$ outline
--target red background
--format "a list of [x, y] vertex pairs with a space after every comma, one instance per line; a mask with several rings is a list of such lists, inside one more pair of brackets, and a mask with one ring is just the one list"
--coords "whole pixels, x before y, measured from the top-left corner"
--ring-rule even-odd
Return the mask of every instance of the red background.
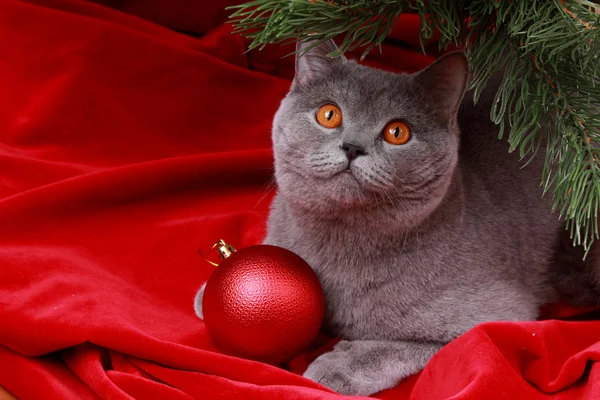
[[[291, 50], [276, 46], [244, 54], [246, 42], [223, 24], [225, 2], [105, 0], [103, 5], [76, 0], [0, 0], [0, 384], [21, 399], [189, 399], [193, 398], [332, 399], [341, 397], [299, 375], [309, 361], [332, 344], [300, 356], [283, 369], [220, 354], [211, 342], [202, 322], [193, 313], [193, 297], [214, 268], [199, 259], [197, 248], [208, 249], [214, 241], [222, 237], [238, 248], [261, 242], [272, 193], [265, 194], [273, 172], [269, 125], [293, 73], [292, 58], [280, 58]], [[593, 361], [600, 357], [600, 322], [550, 321], [482, 324], [438, 352], [423, 372], [377, 397], [390, 399], [547, 398], [562, 399], [599, 398], [600, 370]], [[382, 55], [371, 53], [368, 64], [399, 71], [416, 71], [434, 59], [418, 53], [418, 17], [403, 15]], [[197, 39], [173, 30], [197, 34]]]

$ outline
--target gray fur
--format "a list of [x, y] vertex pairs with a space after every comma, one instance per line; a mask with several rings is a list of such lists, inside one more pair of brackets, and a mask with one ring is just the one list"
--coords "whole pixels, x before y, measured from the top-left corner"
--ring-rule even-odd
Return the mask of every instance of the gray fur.
[[[271, 211], [265, 243], [286, 247], [306, 259], [317, 273], [327, 296], [326, 330], [345, 339], [330, 353], [322, 355], [308, 369], [304, 375], [346, 395], [368, 395], [395, 385], [403, 378], [420, 370], [440, 347], [481, 322], [496, 320], [535, 320], [540, 306], [559, 297], [554, 271], [563, 224], [551, 211], [550, 197], [543, 198], [540, 184], [542, 157], [523, 169], [516, 154], [509, 154], [506, 143], [497, 139], [497, 128], [489, 121], [490, 96], [482, 98], [476, 107], [468, 94], [461, 103], [468, 71], [464, 54], [451, 53], [416, 75], [396, 74], [365, 67], [341, 58], [326, 64], [333, 45], [328, 43], [325, 50], [314, 51], [297, 72], [291, 91], [282, 102], [273, 123], [276, 180], [279, 189]], [[412, 129], [413, 137], [406, 145], [394, 146], [382, 141], [382, 128], [394, 119], [404, 120]], [[314, 113], [323, 103], [336, 103], [344, 113], [342, 127], [332, 130], [319, 126]], [[365, 148], [367, 154], [349, 162], [340, 146], [344, 143], [357, 143]]]
[[199, 290], [196, 295], [194, 301], [194, 309], [196, 314], [199, 318], [203, 320], [202, 302], [204, 291], [205, 291], [206, 283], [204, 283]]
[[437, 343], [410, 341], [356, 340], [351, 341], [342, 341], [337, 344], [332, 352], [326, 353], [315, 360], [309, 367], [305, 373], [306, 376], [341, 393], [352, 394], [364, 394], [377, 392], [384, 388], [394, 387], [398, 382], [398, 377], [403, 377], [417, 373], [443, 345]]
[[[476, 107], [469, 95], [462, 99], [469, 70], [464, 55], [452, 52], [417, 74], [396, 74], [366, 67], [340, 57], [333, 60], [326, 55], [335, 49], [332, 42], [312, 49], [304, 59], [297, 60], [297, 73], [291, 89], [276, 114], [272, 132], [278, 190], [270, 215], [265, 243], [284, 247], [303, 257], [316, 271], [326, 295], [326, 332], [344, 338], [332, 351], [317, 358], [305, 372], [305, 376], [346, 395], [369, 395], [396, 385], [401, 379], [422, 369], [439, 348], [479, 323], [496, 320], [534, 320], [542, 304], [558, 300], [561, 291], [577, 293], [586, 283], [590, 273], [582, 272], [568, 281], [558, 281], [567, 267], [557, 267], [563, 222], [550, 213], [551, 203], [539, 187], [543, 159], [539, 157], [523, 170], [516, 154], [509, 154], [506, 143], [497, 139], [497, 128], [489, 120], [490, 97], [484, 95]], [[406, 145], [394, 146], [382, 140], [382, 130], [389, 121], [403, 119], [412, 129], [412, 138]], [[334, 130], [321, 127], [315, 120], [315, 111], [325, 103], [336, 103], [343, 112], [343, 124]], [[366, 153], [349, 162], [341, 146], [347, 142], [364, 147]], [[594, 294], [580, 298], [584, 301], [597, 301]], [[574, 261], [564, 256], [564, 265]], [[201, 309], [201, 295], [195, 307]]]

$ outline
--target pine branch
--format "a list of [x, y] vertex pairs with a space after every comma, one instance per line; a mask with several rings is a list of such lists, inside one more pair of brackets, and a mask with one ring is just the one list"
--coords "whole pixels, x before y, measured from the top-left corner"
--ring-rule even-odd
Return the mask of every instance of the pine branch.
[[451, 45], [464, 46], [470, 60], [473, 76], [470, 86], [477, 100], [493, 74], [504, 71], [490, 117], [500, 127], [500, 137], [506, 138], [512, 151], [518, 151], [523, 159], [533, 159], [544, 148], [545, 166], [541, 180], [545, 193], [552, 192], [554, 208], [566, 221], [575, 245], [583, 245], [587, 251], [594, 240], [599, 238], [598, 213], [600, 200], [600, 4], [585, 0], [526, 0], [504, 1], [476, 0], [336, 0], [255, 0], [232, 8], [236, 10], [231, 18], [235, 31], [253, 39], [250, 48], [263, 48], [266, 44], [309, 39], [317, 43], [342, 35], [343, 39], [335, 56], [360, 47], [364, 48], [363, 57], [387, 37], [403, 12], [417, 13], [421, 18], [421, 43], [425, 43], [436, 31], [440, 34], [439, 45], [443, 49]]
[[241, 33], [253, 40], [249, 46], [249, 50], [256, 48], [262, 49], [267, 44], [284, 42], [290, 40], [313, 38], [317, 43], [346, 33], [344, 40], [339, 46], [339, 55], [361, 46], [365, 46], [364, 56], [373, 48], [381, 44], [393, 27], [399, 14], [409, 9], [406, 2], [395, 0], [342, 1], [343, 4], [313, 0], [256, 0], [229, 8], [237, 10], [230, 17], [235, 27], [234, 33]]

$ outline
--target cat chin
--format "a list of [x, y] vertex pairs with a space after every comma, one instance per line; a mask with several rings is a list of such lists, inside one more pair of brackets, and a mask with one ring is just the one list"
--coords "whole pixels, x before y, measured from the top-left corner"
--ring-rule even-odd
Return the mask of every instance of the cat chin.
[[363, 208], [369, 203], [369, 197], [356, 178], [347, 172], [341, 172], [325, 179], [321, 178], [288, 179], [278, 181], [279, 192], [290, 205], [326, 219], [331, 218], [336, 218], [339, 214], [346, 213], [350, 210]]
[[348, 169], [344, 169], [335, 173], [329, 180], [334, 185], [338, 185], [344, 187], [352, 187], [356, 186], [359, 190], [363, 184], [359, 180], [355, 173], [354, 173]]
[[315, 195], [321, 198], [321, 202], [325, 209], [333, 208], [338, 211], [343, 211], [360, 208], [368, 204], [369, 200], [367, 196], [356, 179], [349, 174], [343, 173], [323, 185]]

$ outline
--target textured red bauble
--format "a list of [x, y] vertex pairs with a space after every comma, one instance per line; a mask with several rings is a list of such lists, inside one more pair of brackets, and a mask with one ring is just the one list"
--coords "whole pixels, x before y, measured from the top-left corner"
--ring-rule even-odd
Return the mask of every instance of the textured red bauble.
[[257, 245], [241, 249], [222, 260], [207, 282], [202, 303], [202, 308], [205, 324], [213, 341], [220, 349], [229, 354], [274, 364], [278, 364], [287, 361], [298, 354], [314, 340], [320, 329], [324, 316], [324, 295], [316, 274], [304, 260], [293, 252], [279, 247], [267, 245]]

